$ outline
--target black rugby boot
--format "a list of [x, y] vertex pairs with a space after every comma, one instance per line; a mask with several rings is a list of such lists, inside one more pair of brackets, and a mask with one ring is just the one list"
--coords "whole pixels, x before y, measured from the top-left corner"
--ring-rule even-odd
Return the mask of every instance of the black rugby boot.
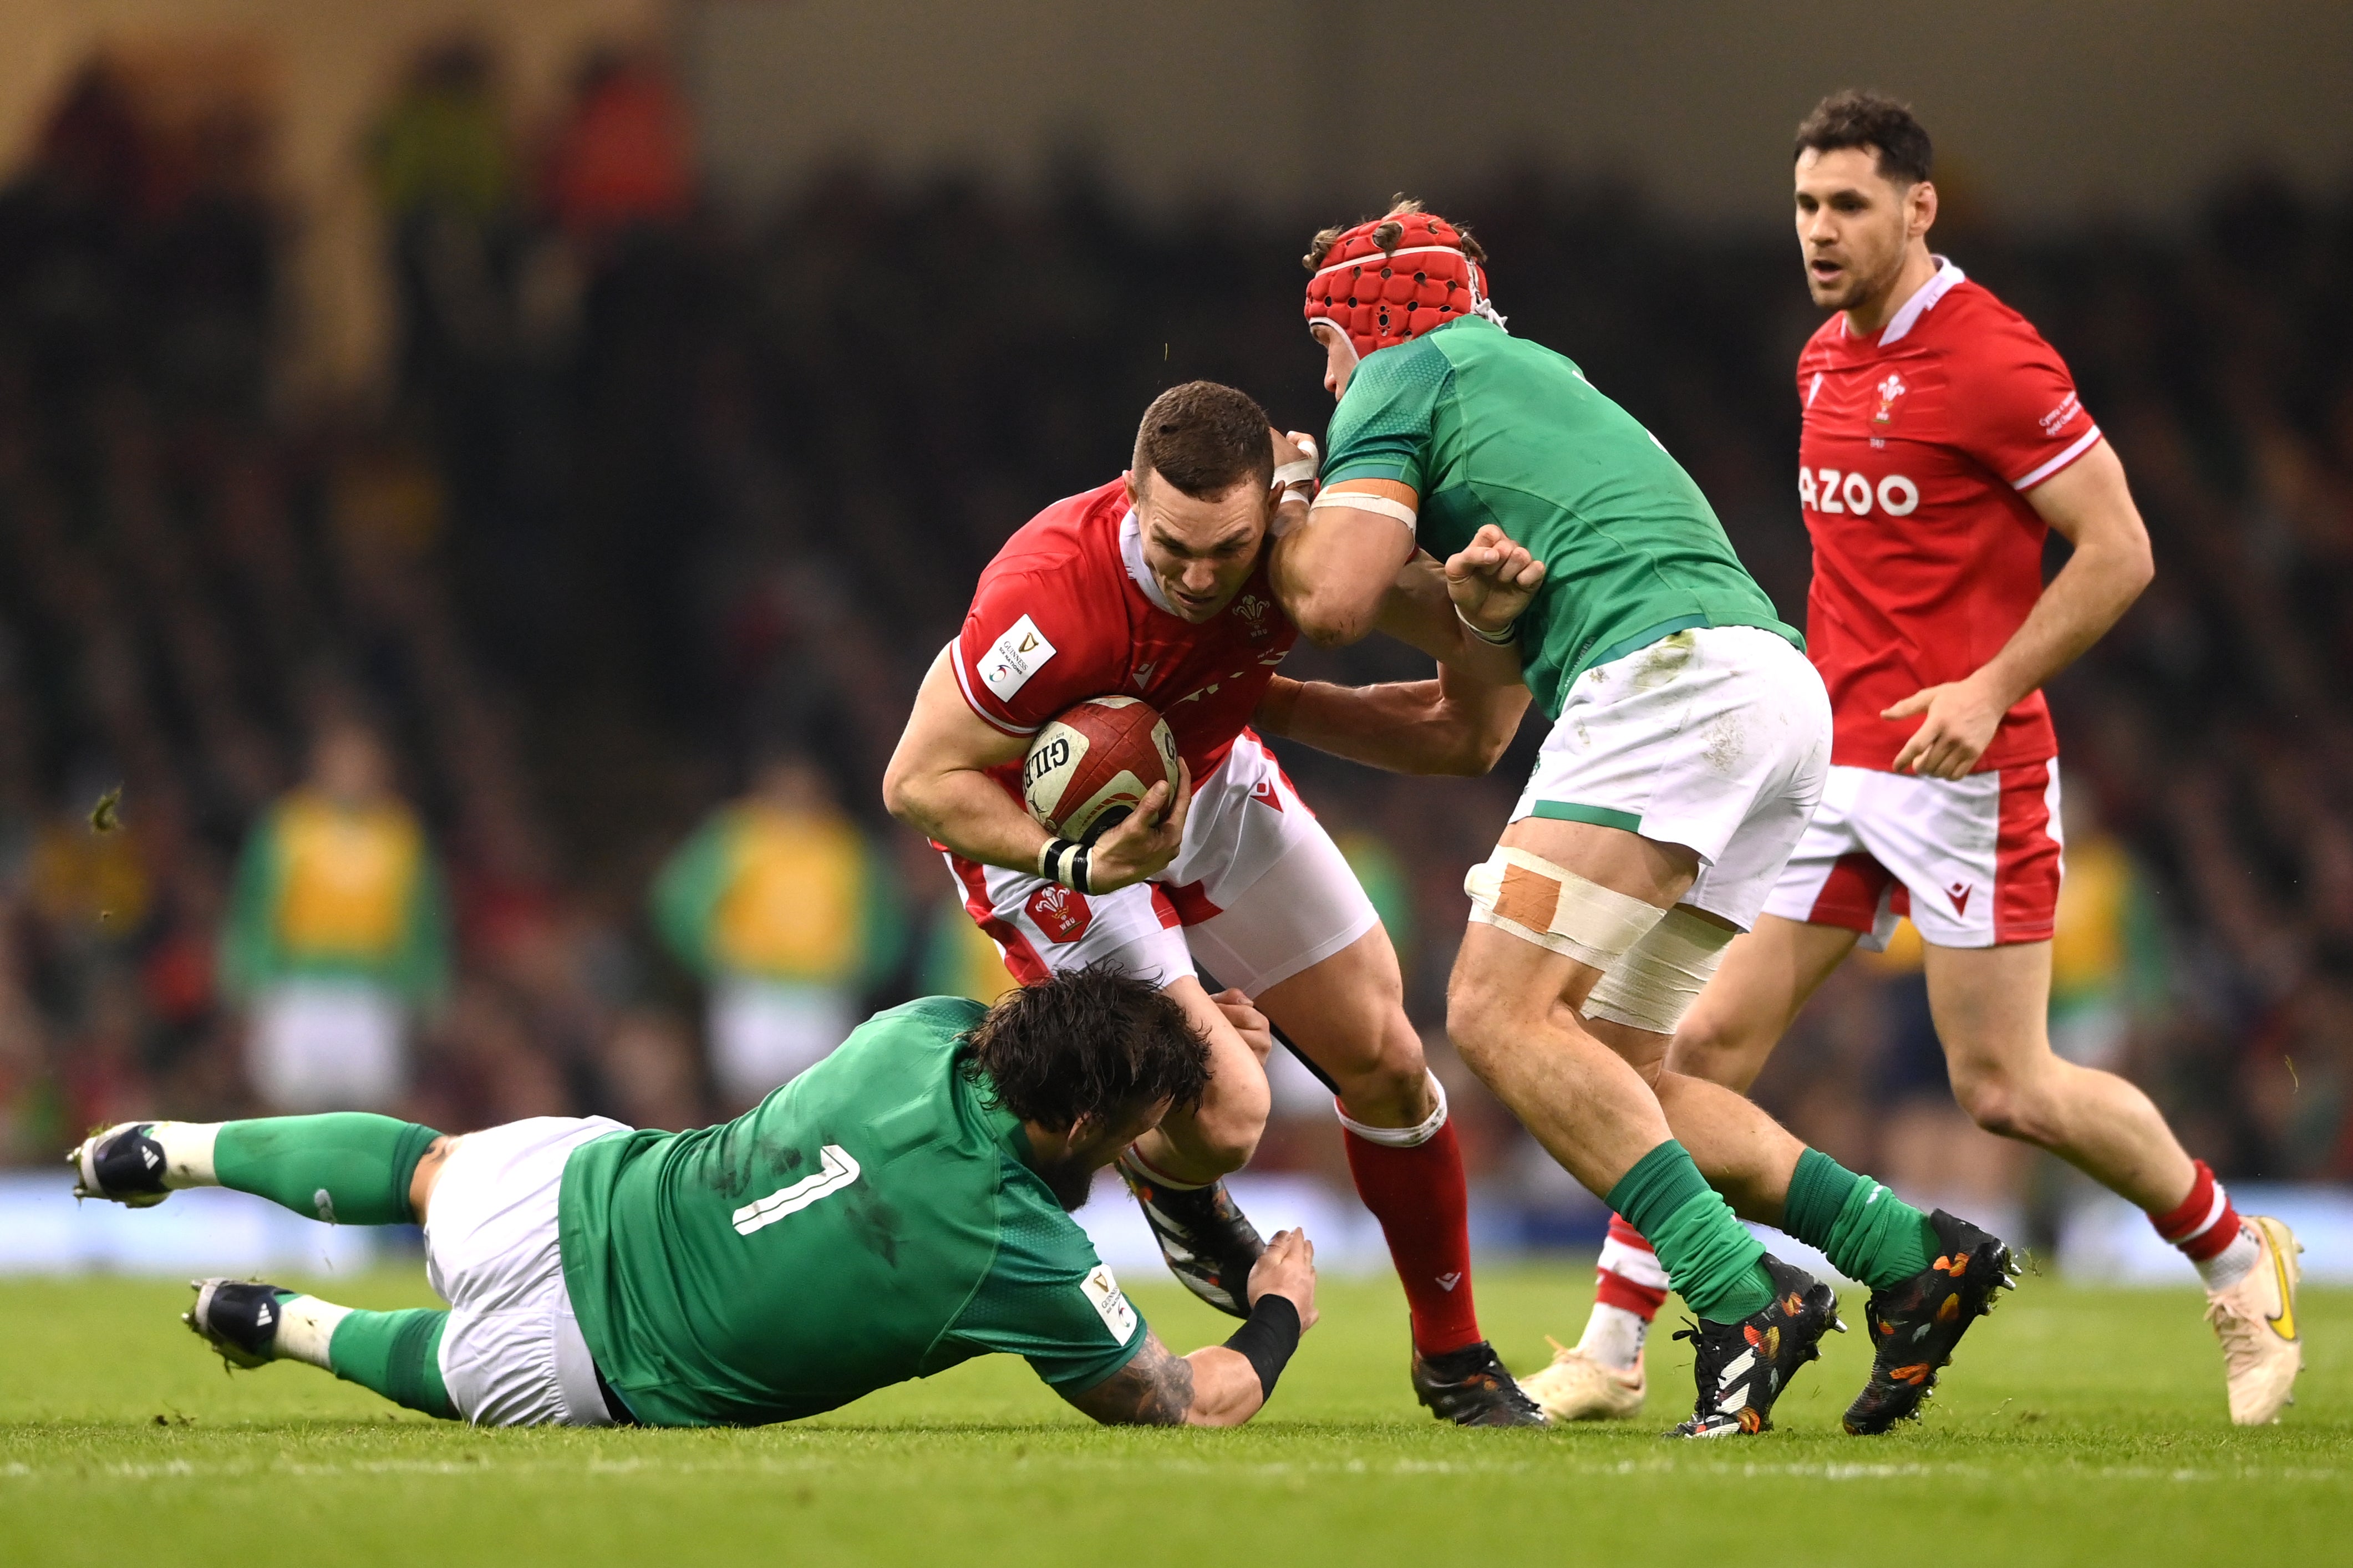
[[1822, 1334], [1845, 1329], [1838, 1318], [1836, 1295], [1831, 1287], [1767, 1254], [1761, 1258], [1774, 1287], [1774, 1299], [1761, 1310], [1736, 1322], [1700, 1321], [1673, 1337], [1694, 1342], [1697, 1399], [1694, 1415], [1673, 1429], [1672, 1436], [1698, 1438], [1748, 1435], [1771, 1429], [1770, 1411], [1791, 1376], [1807, 1363], [1817, 1358]]
[[1542, 1409], [1521, 1390], [1488, 1342], [1481, 1341], [1457, 1350], [1426, 1357], [1417, 1348], [1411, 1361], [1410, 1378], [1417, 1399], [1437, 1417], [1465, 1427], [1546, 1426], [1551, 1424]]
[[251, 1369], [264, 1365], [275, 1358], [275, 1344], [280, 1319], [281, 1289], [269, 1283], [216, 1279], [190, 1281], [198, 1295], [191, 1310], [182, 1320], [234, 1367]]
[[1864, 1313], [1874, 1352], [1870, 1380], [1844, 1414], [1845, 1431], [1856, 1435], [1879, 1435], [1903, 1420], [1915, 1418], [1961, 1337], [1977, 1319], [1989, 1312], [2003, 1289], [2012, 1289], [2018, 1267], [2004, 1242], [1969, 1223], [1939, 1209], [1929, 1216], [1939, 1241], [1939, 1254], [1926, 1269], [1871, 1295]]
[[153, 1122], [121, 1123], [90, 1133], [66, 1159], [76, 1173], [76, 1198], [101, 1198], [136, 1208], [162, 1203], [170, 1194], [164, 1184], [166, 1161], [162, 1146], [149, 1135]]

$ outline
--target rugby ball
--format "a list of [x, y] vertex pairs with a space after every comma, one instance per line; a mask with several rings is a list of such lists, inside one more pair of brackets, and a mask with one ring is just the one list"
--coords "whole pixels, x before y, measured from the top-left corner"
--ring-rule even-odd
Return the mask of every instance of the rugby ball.
[[1087, 700], [1066, 710], [1039, 731], [1028, 752], [1022, 774], [1025, 802], [1032, 817], [1055, 836], [1088, 844], [1133, 813], [1155, 783], [1165, 779], [1174, 790], [1180, 777], [1179, 754], [1170, 728], [1153, 707], [1138, 699], [1113, 695]]

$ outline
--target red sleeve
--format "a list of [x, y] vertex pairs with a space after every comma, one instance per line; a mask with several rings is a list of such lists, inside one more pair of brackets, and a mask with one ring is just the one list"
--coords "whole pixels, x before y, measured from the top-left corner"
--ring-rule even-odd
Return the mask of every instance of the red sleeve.
[[2014, 319], [1972, 336], [1968, 348], [1954, 356], [1951, 395], [1954, 444], [2015, 489], [2025, 491], [2052, 476], [2091, 449], [2101, 437], [2097, 426], [2080, 403], [2073, 380], [2061, 356], [2024, 321]]
[[1054, 574], [1020, 571], [989, 574], [982, 582], [952, 651], [955, 671], [965, 700], [986, 721], [1009, 733], [1029, 735], [1071, 704], [1117, 686], [1116, 678], [1105, 679], [1104, 634], [1082, 610], [1090, 597]]

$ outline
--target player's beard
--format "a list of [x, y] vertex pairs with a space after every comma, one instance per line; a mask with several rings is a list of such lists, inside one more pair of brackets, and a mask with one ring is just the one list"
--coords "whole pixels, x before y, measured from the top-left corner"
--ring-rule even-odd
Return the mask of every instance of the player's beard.
[[1048, 1186], [1061, 1207], [1067, 1212], [1075, 1212], [1086, 1204], [1092, 1193], [1095, 1166], [1082, 1160], [1073, 1158], [1033, 1165], [1033, 1170]]

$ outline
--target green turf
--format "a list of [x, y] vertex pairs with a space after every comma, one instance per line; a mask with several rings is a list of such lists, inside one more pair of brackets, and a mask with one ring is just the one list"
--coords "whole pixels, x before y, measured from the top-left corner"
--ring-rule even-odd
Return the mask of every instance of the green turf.
[[[1687, 1347], [1662, 1337], [1651, 1349], [1651, 1399], [1641, 1423], [1548, 1432], [1470, 1433], [1436, 1426], [1409, 1403], [1400, 1305], [1393, 1283], [1338, 1282], [1265, 1416], [1229, 1433], [1099, 1431], [1063, 1407], [1015, 1361], [996, 1357], [803, 1425], [746, 1432], [477, 1432], [414, 1416], [303, 1367], [228, 1375], [175, 1321], [185, 1288], [139, 1280], [0, 1284], [0, 1563], [193, 1563], [676, 1562], [758, 1552], [777, 1563], [1167, 1563], [1693, 1562], [1704, 1551], [1740, 1563], [1989, 1563], [2342, 1562], [2353, 1513], [2353, 1291], [2307, 1291], [2302, 1311], [2310, 1349], [2299, 1405], [2274, 1429], [2236, 1431], [2224, 1419], [2218, 1358], [2192, 1290], [2089, 1292], [2032, 1279], [1972, 1336], [1925, 1426], [1875, 1442], [1841, 1436], [1836, 1419], [1867, 1363], [1860, 1333], [1841, 1338], [1783, 1400], [1775, 1434], [1702, 1446], [1659, 1439], [1689, 1395]], [[1564, 1267], [1491, 1272], [1480, 1280], [1484, 1321], [1514, 1365], [1533, 1365], [1581, 1322], [1590, 1273]], [[1222, 1337], [1229, 1324], [1155, 1281], [1133, 1293], [1176, 1349]], [[312, 1285], [347, 1303], [389, 1308], [429, 1300], [414, 1273]]]

